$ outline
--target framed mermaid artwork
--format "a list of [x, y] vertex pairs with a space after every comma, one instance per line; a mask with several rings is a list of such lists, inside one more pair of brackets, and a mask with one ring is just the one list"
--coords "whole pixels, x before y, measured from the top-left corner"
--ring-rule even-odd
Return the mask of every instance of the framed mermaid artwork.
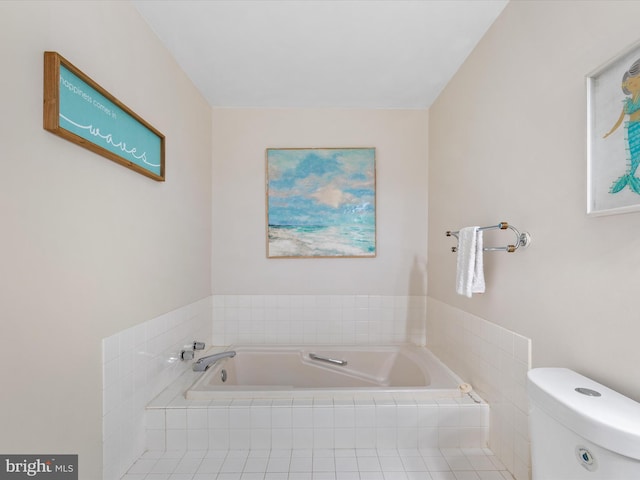
[[587, 108], [588, 114], [587, 137], [588, 176], [587, 213], [593, 216], [640, 212], [640, 118], [640, 43], [627, 49], [591, 73], [587, 75]]

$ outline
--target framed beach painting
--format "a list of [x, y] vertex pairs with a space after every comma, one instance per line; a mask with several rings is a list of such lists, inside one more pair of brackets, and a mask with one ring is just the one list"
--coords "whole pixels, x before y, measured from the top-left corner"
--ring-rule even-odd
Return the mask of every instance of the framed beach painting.
[[376, 257], [376, 195], [375, 148], [268, 148], [266, 152], [266, 206], [267, 228], [267, 258], [291, 258]]
[[638, 169], [640, 162], [640, 44], [636, 44], [597, 69], [587, 76], [588, 138], [587, 152], [588, 162], [588, 173], [587, 214], [595, 216], [635, 212], [640, 211], [640, 173]]

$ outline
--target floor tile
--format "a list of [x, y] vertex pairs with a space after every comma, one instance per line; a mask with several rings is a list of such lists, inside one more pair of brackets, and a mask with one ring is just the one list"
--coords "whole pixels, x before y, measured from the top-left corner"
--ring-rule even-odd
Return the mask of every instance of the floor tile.
[[336, 471], [336, 480], [361, 480], [360, 474], [358, 471], [346, 472], [342, 472], [338, 471], [337, 473]]
[[406, 471], [408, 480], [433, 480], [430, 474], [425, 472], [419, 472], [415, 471], [417, 472], [407, 472]]
[[402, 457], [402, 461], [404, 466], [405, 471], [410, 472], [427, 472], [427, 467], [421, 456], [420, 458], [418, 455], [417, 457]]
[[472, 466], [474, 470], [479, 471], [484, 471], [495, 470], [496, 468], [494, 464], [491, 460], [490, 457], [483, 454], [484, 455], [467, 455], [467, 457]]
[[167, 474], [173, 473], [180, 462], [180, 459], [170, 458], [160, 458], [152, 468], [151, 473], [169, 473]]
[[171, 474], [167, 473], [149, 473], [145, 478], [145, 480], [169, 480], [169, 478]]
[[481, 480], [504, 480], [504, 478], [499, 471], [481, 471], [477, 472]]
[[311, 472], [312, 470], [313, 459], [310, 457], [303, 457], [299, 458], [292, 458], [290, 464], [290, 472]]
[[442, 472], [442, 471], [446, 472], [450, 471], [450, 467], [448, 463], [444, 457], [423, 457], [423, 460], [426, 466], [428, 471], [433, 472]]
[[402, 460], [398, 457], [382, 457], [379, 459], [381, 468], [382, 468], [383, 472], [404, 472], [405, 470]]
[[203, 460], [202, 458], [190, 458], [186, 457], [181, 459], [172, 473], [177, 474], [193, 474], [197, 472], [199, 467]]
[[363, 449], [346, 448], [342, 449], [306, 449], [298, 450], [280, 449], [232, 450], [145, 452], [120, 480], [513, 480], [512, 476], [490, 450], [485, 448], [407, 449]]
[[445, 458], [450, 467], [451, 471], [469, 471], [474, 469], [470, 461], [465, 456], [461, 455], [449, 456]]
[[347, 458], [339, 457], [335, 459], [335, 466], [336, 472], [358, 472], [358, 463], [356, 458]]
[[454, 475], [456, 479], [457, 480], [480, 480], [480, 478], [475, 471], [453, 471]]
[[430, 473], [432, 480], [456, 480], [456, 479], [452, 472], [430, 472]]
[[223, 459], [217, 458], [204, 458], [200, 464], [196, 473], [201, 474], [210, 474], [215, 473], [217, 474], [220, 470], [223, 464]]
[[289, 476], [290, 475], [286, 472], [281, 472], [273, 473], [267, 472], [265, 475], [264, 480], [288, 480]]

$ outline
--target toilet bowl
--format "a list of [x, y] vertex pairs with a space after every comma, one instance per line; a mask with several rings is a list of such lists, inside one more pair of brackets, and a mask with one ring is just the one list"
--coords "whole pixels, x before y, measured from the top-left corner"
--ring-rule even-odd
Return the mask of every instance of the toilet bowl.
[[527, 387], [530, 405], [529, 417], [533, 480], [640, 480], [640, 404], [596, 382], [568, 369], [562, 368], [537, 368], [529, 371]]

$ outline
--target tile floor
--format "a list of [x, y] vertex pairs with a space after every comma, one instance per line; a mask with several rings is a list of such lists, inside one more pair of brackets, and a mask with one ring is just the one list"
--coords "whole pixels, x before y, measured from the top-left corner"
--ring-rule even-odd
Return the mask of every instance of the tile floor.
[[437, 449], [415, 450], [334, 449], [318, 450], [223, 450], [172, 452], [150, 451], [141, 456], [122, 478], [122, 480], [513, 480], [512, 476], [490, 450], [479, 448], [461, 449], [457, 448]]

